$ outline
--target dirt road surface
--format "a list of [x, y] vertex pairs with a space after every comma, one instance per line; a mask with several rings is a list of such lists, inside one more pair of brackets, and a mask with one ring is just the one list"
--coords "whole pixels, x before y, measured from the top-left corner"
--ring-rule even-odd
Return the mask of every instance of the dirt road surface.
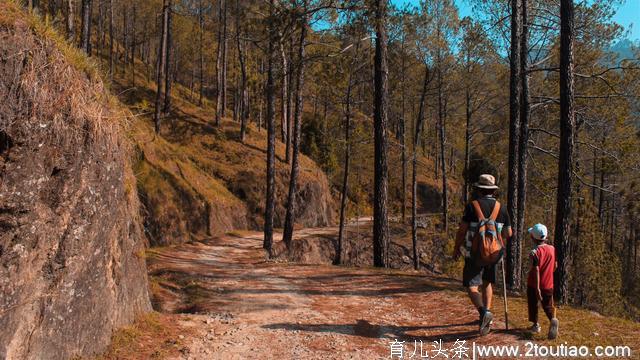
[[[496, 299], [494, 330], [489, 336], [478, 337], [477, 311], [470, 305], [457, 281], [412, 272], [322, 265], [301, 265], [266, 260], [262, 246], [262, 233], [243, 232], [218, 238], [202, 243], [187, 244], [165, 250], [159, 248], [149, 262], [150, 270], [160, 290], [155, 297], [156, 307], [165, 312], [179, 313], [175, 320], [191, 334], [183, 339], [184, 347], [177, 359], [363, 359], [390, 358], [393, 341], [402, 342], [404, 358], [418, 358], [422, 355], [445, 357], [435, 350], [441, 347], [451, 359], [460, 354], [460, 346], [470, 348], [473, 341], [479, 344], [518, 344], [517, 334], [505, 332], [501, 313], [502, 303]], [[333, 229], [306, 229], [297, 232], [297, 236], [316, 235]]]

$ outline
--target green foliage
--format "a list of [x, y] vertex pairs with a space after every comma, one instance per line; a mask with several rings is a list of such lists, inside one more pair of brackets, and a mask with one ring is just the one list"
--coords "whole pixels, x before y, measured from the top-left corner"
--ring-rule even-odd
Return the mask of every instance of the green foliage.
[[327, 119], [322, 117], [305, 114], [302, 125], [302, 134], [300, 146], [302, 153], [310, 157], [327, 173], [335, 173], [338, 169], [338, 159], [335, 142], [329, 140], [328, 133]]
[[609, 315], [624, 315], [625, 311], [622, 296], [621, 262], [617, 254], [610, 251], [608, 247], [607, 235], [602, 231], [596, 208], [589, 202], [580, 199], [576, 207], [573, 232], [574, 236], [574, 248], [571, 283], [572, 302], [581, 306], [585, 306]]

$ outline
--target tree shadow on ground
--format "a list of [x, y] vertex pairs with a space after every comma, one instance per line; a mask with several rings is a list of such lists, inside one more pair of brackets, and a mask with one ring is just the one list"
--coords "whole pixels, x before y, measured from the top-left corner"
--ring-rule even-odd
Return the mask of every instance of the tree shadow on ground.
[[[405, 341], [411, 341], [434, 342], [432, 341], [454, 342], [457, 340], [470, 340], [480, 337], [476, 328], [478, 321], [476, 320], [464, 323], [434, 325], [416, 326], [377, 325], [370, 323], [366, 320], [359, 319], [355, 324], [302, 324], [282, 323], [270, 324], [262, 326], [264, 329], [295, 331], [301, 331], [321, 333], [332, 333], [362, 337], [371, 338]], [[492, 330], [493, 333], [514, 335], [520, 339], [526, 339], [526, 332], [521, 329], [513, 329], [509, 330]], [[425, 332], [429, 333], [425, 335], [413, 334], [409, 332]], [[473, 330], [468, 330], [471, 325]]]

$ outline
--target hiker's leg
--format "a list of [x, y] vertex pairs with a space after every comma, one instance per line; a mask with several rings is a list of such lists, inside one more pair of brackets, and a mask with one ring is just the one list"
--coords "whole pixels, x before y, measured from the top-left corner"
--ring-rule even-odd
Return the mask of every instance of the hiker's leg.
[[470, 299], [474, 306], [478, 309], [484, 308], [484, 304], [479, 289], [482, 283], [482, 268], [475, 265], [473, 261], [465, 258], [465, 262], [463, 270], [463, 286], [467, 288], [467, 291]]
[[556, 317], [555, 311], [556, 312], [553, 299], [553, 289], [544, 289], [540, 292], [542, 292], [542, 305], [543, 309], [549, 320], [550, 320]]
[[467, 288], [467, 291], [470, 299], [472, 303], [476, 308], [477, 309], [484, 308], [483, 297], [479, 290], [478, 286], [471, 286]]
[[528, 312], [529, 317], [529, 321], [535, 324], [539, 323], [538, 322], [538, 305], [537, 290], [528, 286], [527, 290]]
[[483, 302], [487, 310], [491, 310], [493, 292], [492, 285], [492, 283], [485, 281], [483, 281], [482, 290], [482, 296]]
[[492, 266], [487, 266], [483, 268], [482, 275], [483, 302], [484, 302], [486, 308], [490, 310], [492, 303], [493, 289], [492, 284], [496, 283], [496, 265], [490, 265]]

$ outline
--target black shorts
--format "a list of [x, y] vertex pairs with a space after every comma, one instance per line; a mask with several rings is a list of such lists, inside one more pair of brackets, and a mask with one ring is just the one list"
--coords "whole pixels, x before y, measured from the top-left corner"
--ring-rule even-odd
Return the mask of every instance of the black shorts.
[[496, 282], [496, 272], [497, 274], [496, 264], [488, 266], [477, 266], [474, 261], [468, 258], [465, 258], [465, 262], [463, 270], [463, 287], [471, 287], [480, 286], [483, 282], [494, 283]]

